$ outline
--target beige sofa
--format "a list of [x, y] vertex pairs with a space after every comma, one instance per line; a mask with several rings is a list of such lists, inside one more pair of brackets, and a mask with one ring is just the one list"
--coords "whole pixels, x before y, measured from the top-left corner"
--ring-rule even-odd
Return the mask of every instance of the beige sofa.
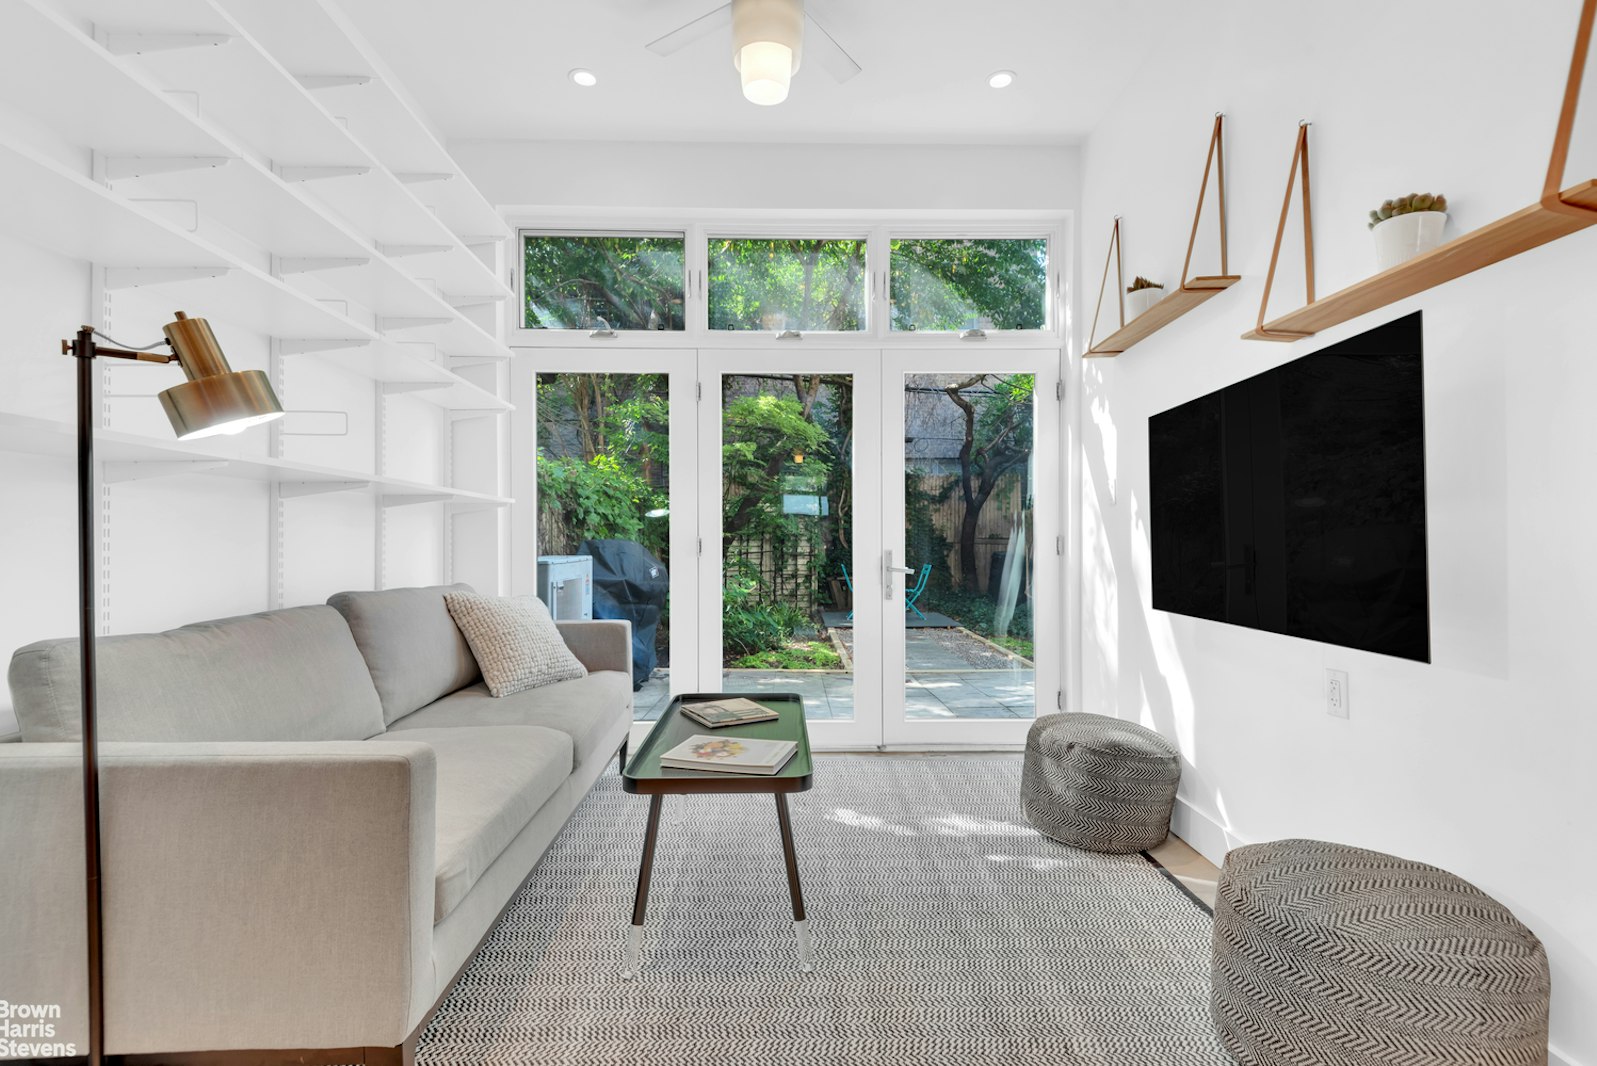
[[[106, 964], [106, 1051], [178, 1063], [183, 1053], [268, 1050], [238, 1061], [409, 1062], [420, 1027], [624, 740], [632, 719], [630, 631], [627, 622], [561, 623], [561, 633], [590, 675], [496, 700], [488, 696], [468, 647], [445, 610], [441, 588], [340, 593], [324, 605], [201, 623], [166, 633], [105, 638], [98, 643]], [[55, 1039], [85, 1048], [86, 1012], [78, 650], [75, 639], [34, 644], [16, 652], [8, 673], [22, 741], [0, 745], [0, 999], [62, 1006]]]

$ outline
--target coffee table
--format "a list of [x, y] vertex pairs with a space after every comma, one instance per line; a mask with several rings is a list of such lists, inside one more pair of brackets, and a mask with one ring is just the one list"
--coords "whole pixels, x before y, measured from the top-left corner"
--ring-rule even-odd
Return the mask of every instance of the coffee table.
[[[660, 719], [623, 769], [622, 781], [625, 792], [650, 796], [624, 975], [628, 980], [640, 973], [643, 926], [663, 798], [667, 795], [736, 794], [766, 793], [774, 796], [791, 900], [800, 966], [805, 973], [813, 970], [813, 948], [805, 911], [786, 795], [812, 788], [813, 763], [801, 696], [789, 693], [715, 693], [675, 695]], [[662, 768], [659, 756], [696, 734], [795, 741], [798, 748], [786, 764], [773, 776]], [[697, 702], [742, 697], [778, 711], [780, 719], [711, 730], [681, 713], [682, 702]]]

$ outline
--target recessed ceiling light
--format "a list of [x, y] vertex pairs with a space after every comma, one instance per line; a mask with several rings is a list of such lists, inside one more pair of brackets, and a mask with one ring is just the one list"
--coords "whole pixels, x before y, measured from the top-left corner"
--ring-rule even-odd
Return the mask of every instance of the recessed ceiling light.
[[568, 74], [569, 79], [575, 84], [582, 87], [592, 87], [596, 85], [598, 80], [596, 75], [590, 70], [583, 68], [574, 68]]
[[1001, 70], [989, 75], [988, 82], [989, 86], [995, 89], [1000, 89], [1008, 87], [1015, 81], [1016, 76], [1013, 71]]

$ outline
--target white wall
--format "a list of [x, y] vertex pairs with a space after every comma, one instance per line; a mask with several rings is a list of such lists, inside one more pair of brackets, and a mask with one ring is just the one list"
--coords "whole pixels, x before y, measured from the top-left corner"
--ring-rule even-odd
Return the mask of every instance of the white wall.
[[493, 204], [511, 206], [748, 210], [888, 211], [1045, 210], [1072, 209], [1079, 203], [1079, 153], [1073, 148], [853, 145], [638, 144], [605, 142], [463, 141], [448, 146], [463, 170]]
[[[1547, 944], [1554, 979], [1553, 1046], [1570, 1063], [1597, 1064], [1597, 852], [1587, 845], [1597, 804], [1597, 703], [1583, 674], [1594, 630], [1597, 431], [1588, 412], [1597, 383], [1591, 298], [1597, 229], [1578, 234], [1290, 346], [1239, 340], [1255, 319], [1298, 120], [1310, 118], [1318, 281], [1322, 296], [1374, 271], [1365, 212], [1385, 198], [1419, 189], [1446, 192], [1453, 210], [1451, 236], [1533, 203], [1539, 193], [1570, 52], [1579, 0], [1454, 4], [1438, 19], [1417, 6], [1362, 0], [1312, 7], [1243, 0], [1184, 14], [1183, 52], [1156, 57], [1086, 145], [1082, 226], [1089, 277], [1081, 306], [1089, 321], [1112, 215], [1125, 215], [1126, 273], [1177, 281], [1213, 112], [1227, 113], [1231, 267], [1244, 281], [1121, 357], [1083, 364], [1083, 709], [1143, 721], [1179, 742], [1185, 760], [1178, 830], [1217, 860], [1228, 845], [1295, 836], [1332, 839], [1431, 862], [1464, 876], [1511, 907]], [[1148, 573], [1147, 416], [1418, 309], [1424, 310], [1433, 664], [1419, 664], [1152, 611]], [[1292, 216], [1271, 317], [1302, 303], [1301, 228]], [[1567, 185], [1592, 177], [1597, 157], [1597, 99], [1589, 99]], [[1350, 672], [1351, 719], [1329, 718], [1321, 691], [1326, 667]], [[1217, 273], [1217, 263], [1201, 258], [1194, 272]]]

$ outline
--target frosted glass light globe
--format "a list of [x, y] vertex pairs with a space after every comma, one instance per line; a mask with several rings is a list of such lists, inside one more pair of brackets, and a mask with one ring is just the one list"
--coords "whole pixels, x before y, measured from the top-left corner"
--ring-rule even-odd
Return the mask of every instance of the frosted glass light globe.
[[788, 96], [793, 64], [793, 50], [786, 45], [769, 41], [756, 41], [744, 46], [740, 52], [739, 64], [743, 93], [748, 100], [758, 105], [771, 106], [782, 103]]

